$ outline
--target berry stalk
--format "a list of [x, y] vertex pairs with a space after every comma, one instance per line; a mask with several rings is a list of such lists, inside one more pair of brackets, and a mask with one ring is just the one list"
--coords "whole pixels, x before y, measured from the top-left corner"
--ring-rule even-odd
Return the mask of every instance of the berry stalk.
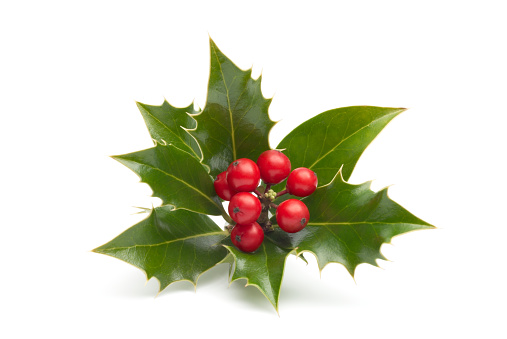
[[257, 223], [261, 226], [264, 231], [265, 232], [269, 232], [273, 231], [273, 227], [271, 222], [269, 218], [269, 212], [270, 204], [272, 203], [270, 198], [266, 197], [265, 195], [261, 195], [259, 198], [262, 208], [260, 216], [257, 221]]
[[283, 190], [277, 193], [276, 196], [277, 197], [281, 196], [288, 193], [287, 189]]

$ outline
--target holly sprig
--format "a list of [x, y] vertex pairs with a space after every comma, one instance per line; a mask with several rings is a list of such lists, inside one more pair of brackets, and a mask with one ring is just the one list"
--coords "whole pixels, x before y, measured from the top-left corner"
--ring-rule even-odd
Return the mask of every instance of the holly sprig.
[[[195, 285], [202, 274], [220, 263], [231, 264], [230, 280], [246, 279], [248, 285], [256, 286], [277, 310], [285, 263], [289, 255], [299, 256], [306, 251], [315, 254], [320, 270], [330, 263], [341, 263], [353, 275], [358, 264], [365, 263], [377, 266], [377, 259], [385, 259], [380, 252], [381, 244], [390, 242], [394, 236], [415, 230], [430, 229], [435, 227], [413, 215], [388, 197], [387, 188], [374, 193], [368, 183], [353, 185], [347, 182], [362, 152], [388, 123], [406, 109], [365, 106], [344, 107], [323, 112], [301, 124], [288, 134], [275, 148], [282, 151], [290, 160], [293, 168], [305, 167], [317, 174], [320, 186], [308, 197], [299, 197], [285, 193], [285, 182], [264, 186], [259, 193], [264, 204], [276, 196], [278, 205], [289, 199], [302, 200], [310, 212], [310, 219], [305, 228], [296, 233], [288, 233], [280, 229], [274, 216], [270, 220], [270, 230], [265, 228], [264, 241], [253, 253], [243, 252], [232, 244], [229, 230], [221, 228], [206, 215], [222, 215], [227, 222], [234, 225], [213, 185], [214, 179], [235, 160], [245, 158], [255, 161], [265, 151], [270, 149], [268, 135], [275, 123], [269, 118], [268, 111], [271, 100], [263, 97], [261, 90], [261, 77], [252, 80], [251, 70], [243, 71], [224, 55], [210, 38], [210, 73], [206, 106], [202, 111], [195, 110], [192, 105], [182, 108], [173, 107], [166, 100], [161, 106], [138, 105], [155, 145], [149, 149], [113, 157], [136, 173], [162, 201], [162, 205], [151, 209], [148, 217], [93, 251], [121, 259], [145, 271], [148, 279], [155, 277], [160, 281], [160, 291], [175, 281], [187, 280]], [[270, 219], [267, 211], [263, 219]]]

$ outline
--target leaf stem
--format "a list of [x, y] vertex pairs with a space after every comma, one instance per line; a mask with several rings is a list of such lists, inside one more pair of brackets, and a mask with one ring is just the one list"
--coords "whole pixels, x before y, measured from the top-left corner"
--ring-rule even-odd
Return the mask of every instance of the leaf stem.
[[226, 209], [224, 209], [222, 204], [220, 204], [221, 208], [220, 207], [222, 215], [222, 216], [229, 224], [233, 224], [235, 223], [225, 210]]
[[223, 213], [222, 215], [227, 222], [231, 224], [234, 224], [234, 222], [230, 216], [226, 213]]
[[262, 198], [262, 194], [257, 190], [259, 189], [256, 189], [252, 192], [254, 193], [260, 198]]

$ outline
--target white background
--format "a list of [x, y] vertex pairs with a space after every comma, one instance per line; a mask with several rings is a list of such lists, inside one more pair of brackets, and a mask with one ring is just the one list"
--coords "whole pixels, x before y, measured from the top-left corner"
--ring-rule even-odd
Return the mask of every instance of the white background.
[[[0, 172], [1, 215], [0, 248], [0, 338], [127, 338], [234, 337], [238, 338], [296, 336], [355, 338], [505, 338], [506, 296], [506, 186], [505, 130], [507, 75], [505, 1], [401, 1], [268, 2], [204, 1], [60, 1], [0, 1]], [[308, 254], [309, 266], [293, 257], [288, 260], [280, 298], [280, 316], [254, 287], [244, 288], [240, 281], [228, 286], [226, 266], [222, 265], [202, 275], [196, 293], [189, 282], [176, 282], [157, 296], [158, 283], [154, 278], [147, 283], [142, 271], [113, 258], [89, 252], [143, 218], [133, 206], [151, 207], [150, 191], [132, 172], [107, 156], [150, 148], [152, 143], [134, 101], [159, 105], [165, 96], [175, 106], [188, 105], [194, 98], [201, 108], [205, 103], [209, 61], [208, 33], [224, 53], [245, 70], [253, 65], [254, 78], [263, 73], [263, 94], [274, 98], [270, 110], [271, 119], [280, 121], [270, 135], [272, 148], [300, 122], [328, 109], [353, 105], [406, 107], [410, 109], [392, 121], [364, 153], [350, 181], [355, 184], [374, 178], [373, 189], [391, 185], [390, 196], [417, 216], [437, 226], [437, 230], [415, 232], [395, 238], [392, 245], [383, 245], [382, 252], [392, 261], [380, 261], [381, 269], [361, 264], [354, 281], [340, 264], [327, 265], [320, 278], [315, 260]]]

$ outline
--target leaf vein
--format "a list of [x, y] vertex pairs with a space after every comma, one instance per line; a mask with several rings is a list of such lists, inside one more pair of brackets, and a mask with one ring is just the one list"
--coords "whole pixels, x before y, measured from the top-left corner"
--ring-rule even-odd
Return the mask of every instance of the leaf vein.
[[165, 129], [175, 136], [179, 139], [180, 139], [182, 143], [190, 149], [195, 156], [195, 157], [199, 158], [199, 157], [196, 153], [192, 147], [185, 142], [181, 136], [174, 132], [166, 125], [155, 116], [149, 111], [143, 108], [144, 111], [146, 112], [155, 120]]
[[173, 243], [175, 242], [184, 241], [194, 238], [211, 236], [218, 235], [224, 235], [224, 236], [228, 233], [225, 231], [218, 231], [216, 232], [212, 232], [204, 234], [201, 234], [189, 236], [183, 238], [173, 239], [166, 241], [154, 244], [136, 244], [129, 246], [124, 246], [108, 248], [105, 250], [109, 251], [120, 250], [127, 249], [128, 250], [139, 247], [149, 247], [160, 246]]
[[313, 164], [307, 168], [311, 169], [319, 162], [328, 155], [334, 151], [344, 142], [350, 138], [364, 129], [367, 128], [377, 121], [398, 113], [399, 112], [395, 112], [382, 116], [381, 118], [374, 120], [368, 124], [362, 127], [345, 138], [342, 139], [338, 144], [333, 147], [325, 154], [317, 159]]
[[235, 138], [235, 134], [233, 120], [233, 116], [231, 107], [229, 94], [229, 90], [227, 86], [221, 64], [216, 51], [213, 45], [212, 46], [215, 57], [217, 60], [220, 72], [222, 76], [222, 80], [226, 91], [226, 95], [227, 99], [229, 113], [231, 128], [232, 150], [233, 148], [233, 159], [236, 160], [236, 153]]
[[160, 172], [182, 183], [195, 191], [201, 195], [213, 204], [218, 208], [220, 209], [220, 207], [217, 202], [216, 202], [205, 194], [202, 191], [183, 180], [173, 175], [151, 165], [131, 160], [127, 160], [130, 161], [135, 162], [139, 164]]

